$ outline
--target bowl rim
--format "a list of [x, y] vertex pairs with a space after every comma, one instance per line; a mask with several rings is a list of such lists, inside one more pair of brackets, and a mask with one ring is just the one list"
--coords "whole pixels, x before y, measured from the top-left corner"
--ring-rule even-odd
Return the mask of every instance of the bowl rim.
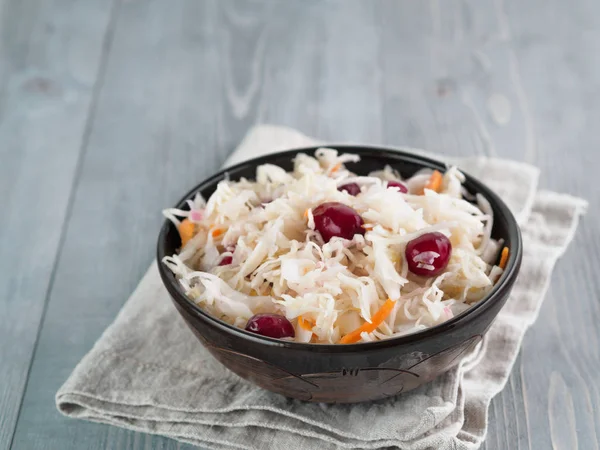
[[[498, 213], [508, 221], [508, 232], [511, 236], [511, 247], [505, 271], [490, 292], [475, 305], [450, 319], [432, 327], [396, 337], [377, 341], [348, 344], [323, 344], [294, 342], [262, 336], [231, 325], [207, 313], [185, 295], [174, 275], [161, 261], [165, 256], [166, 236], [169, 228], [172, 224], [168, 219], [164, 220], [160, 230], [157, 245], [157, 264], [162, 281], [174, 301], [192, 315], [212, 326], [239, 338], [270, 346], [324, 353], [340, 353], [385, 348], [413, 343], [436, 337], [458, 327], [463, 327], [492, 307], [494, 303], [508, 294], [517, 277], [522, 260], [523, 246], [520, 228], [513, 214], [501, 198], [492, 190], [476, 178], [461, 170], [466, 178], [465, 184], [471, 185], [489, 201], [497, 217]], [[365, 154], [371, 152], [385, 164], [408, 162], [429, 168], [445, 171], [450, 166], [446, 163], [418, 153], [423, 151], [415, 148], [351, 144], [329, 144], [301, 147], [267, 154], [225, 167], [192, 188], [176, 204], [176, 209], [185, 206], [185, 202], [199, 191], [224, 178], [230, 172], [248, 166], [258, 166], [286, 156], [292, 158], [299, 153], [313, 154], [318, 148], [332, 148], [341, 152]]]

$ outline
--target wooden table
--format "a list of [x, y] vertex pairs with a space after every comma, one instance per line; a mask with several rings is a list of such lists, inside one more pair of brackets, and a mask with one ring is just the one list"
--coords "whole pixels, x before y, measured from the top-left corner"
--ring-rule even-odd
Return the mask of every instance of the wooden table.
[[173, 203], [185, 190], [217, 169], [253, 123], [266, 122], [288, 125], [325, 140], [345, 140], [413, 146], [455, 155], [491, 155], [533, 162], [542, 169], [541, 187], [586, 197], [591, 206], [571, 247], [558, 265], [538, 321], [528, 333], [507, 387], [492, 403], [486, 449], [598, 449], [600, 432], [600, 307], [598, 303], [600, 263], [599, 215], [600, 121], [600, 8], [597, 1], [523, 0], [371, 1], [63, 0], [0, 0], [0, 449], [157, 449], [192, 448], [170, 440], [62, 417], [54, 407], [54, 394], [73, 368], [111, 322], [153, 258], [161, 208]]

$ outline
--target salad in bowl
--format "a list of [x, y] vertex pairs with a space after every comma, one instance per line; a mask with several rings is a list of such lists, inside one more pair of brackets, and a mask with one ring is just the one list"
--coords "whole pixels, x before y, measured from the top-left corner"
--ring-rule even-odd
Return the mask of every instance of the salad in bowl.
[[487, 198], [480, 193], [472, 194], [464, 187], [465, 176], [456, 166], [442, 170], [425, 168], [405, 177], [387, 163], [361, 176], [347, 166], [361, 167], [360, 155], [320, 147], [313, 154], [297, 153], [290, 171], [271, 163], [257, 164], [253, 179], [222, 179], [207, 199], [198, 192], [186, 201], [186, 208], [169, 208], [163, 213], [178, 230], [182, 242], [178, 252], [163, 257], [161, 261], [175, 276], [186, 297], [210, 315], [230, 325], [266, 337], [308, 344], [350, 344], [380, 341], [412, 334], [442, 324], [476, 305], [490, 293], [506, 268], [510, 250], [501, 239], [493, 239], [494, 212]]

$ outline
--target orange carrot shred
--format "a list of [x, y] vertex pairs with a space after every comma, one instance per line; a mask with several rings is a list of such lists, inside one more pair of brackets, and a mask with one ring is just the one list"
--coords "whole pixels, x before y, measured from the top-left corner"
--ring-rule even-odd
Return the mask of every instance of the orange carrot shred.
[[305, 320], [301, 315], [299, 316], [298, 317], [298, 324], [300, 327], [301, 328], [307, 331], [312, 331], [312, 326], [309, 321]]
[[371, 323], [366, 322], [362, 325], [353, 331], [344, 336], [340, 341], [341, 344], [349, 344], [357, 342], [361, 339], [361, 333], [365, 332], [369, 333], [377, 329], [380, 324], [389, 316], [396, 302], [388, 298], [384, 304], [372, 317]]
[[304, 212], [303, 216], [306, 218], [308, 218], [309, 209], [306, 209]]
[[194, 235], [195, 229], [195, 224], [186, 218], [180, 224], [178, 228], [179, 233], [181, 239], [182, 247], [184, 247]]
[[330, 171], [330, 173], [334, 173], [338, 171], [341, 167], [342, 164], [341, 163], [337, 163]]
[[442, 184], [443, 178], [443, 177], [440, 171], [436, 170], [435, 169], [426, 185], [425, 185], [424, 189], [428, 189], [432, 190], [436, 192], [440, 192]]
[[225, 232], [225, 230], [220, 228], [214, 228], [216, 229], [212, 229], [211, 234], [215, 238], [221, 235]]
[[504, 247], [502, 250], [499, 265], [500, 268], [503, 269], [505, 268], [508, 260], [509, 254], [509, 249], [508, 247]]

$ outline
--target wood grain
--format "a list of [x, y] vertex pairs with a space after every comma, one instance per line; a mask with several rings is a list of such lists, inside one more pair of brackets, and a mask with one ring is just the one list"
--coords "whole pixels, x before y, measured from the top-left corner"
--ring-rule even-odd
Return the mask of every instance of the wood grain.
[[44, 309], [47, 291], [53, 282], [53, 268], [62, 243], [66, 218], [69, 214], [71, 193], [77, 174], [77, 165], [85, 136], [86, 125], [110, 7], [97, 2], [82, 8], [69, 1], [0, 1], [0, 212], [0, 361], [0, 448], [8, 448], [12, 438]]
[[[252, 124], [269, 121], [294, 127], [320, 138], [415, 146], [454, 155], [490, 155], [533, 162], [543, 169], [541, 187], [587, 197], [591, 206], [570, 249], [559, 262], [539, 318], [528, 334], [506, 387], [491, 403], [486, 449], [598, 449], [600, 444], [600, 306], [598, 302], [600, 262], [599, 215], [600, 192], [593, 188], [600, 161], [600, 136], [594, 128], [600, 121], [600, 21], [597, 1], [581, 0], [567, 4], [558, 0], [460, 0], [416, 2], [387, 0], [307, 1], [303, 2], [204, 0], [118, 0], [111, 16], [108, 3], [90, 2], [0, 0], [0, 207], [9, 213], [0, 224], [0, 293], [11, 301], [0, 301], [0, 313], [8, 306], [8, 327], [0, 327], [0, 358], [9, 360], [0, 369], [0, 403], [0, 449], [13, 428], [54, 259], [60, 255], [12, 446], [16, 449], [192, 448], [167, 439], [61, 417], [54, 409], [54, 393], [114, 317], [151, 260], [162, 207], [173, 203], [184, 190], [217, 169]], [[103, 37], [107, 29], [111, 34], [90, 128], [70, 214], [65, 222], [81, 136], [91, 101]], [[45, 228], [31, 222], [31, 214], [15, 214], [26, 201], [45, 219]], [[6, 335], [20, 345], [4, 345]], [[24, 93], [27, 84], [37, 93]], [[50, 179], [47, 172], [62, 174]]]
[[165, 438], [150, 438], [120, 429], [65, 419], [55, 411], [54, 395], [69, 373], [113, 319], [153, 258], [156, 235], [161, 222], [160, 206], [175, 202], [184, 189], [217, 169], [227, 153], [219, 147], [220, 104], [226, 104], [218, 75], [219, 52], [209, 46], [198, 52], [198, 42], [218, 42], [215, 19], [219, 14], [212, 3], [204, 2], [201, 8], [195, 0], [175, 4], [157, 0], [149, 2], [126, 2], [118, 5], [110, 28], [114, 30], [89, 142], [82, 164], [81, 175], [52, 291], [14, 440], [14, 448], [80, 449], [85, 448], [175, 448], [178, 444]]

